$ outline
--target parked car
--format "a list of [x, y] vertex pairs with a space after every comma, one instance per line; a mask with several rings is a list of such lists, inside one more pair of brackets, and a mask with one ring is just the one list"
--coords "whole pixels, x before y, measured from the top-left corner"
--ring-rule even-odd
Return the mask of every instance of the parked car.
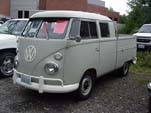
[[0, 21], [5, 22], [11, 19], [10, 17], [2, 15], [0, 15]]
[[18, 36], [19, 36], [23, 30], [28, 20], [29, 19], [11, 19], [13, 20], [9, 20], [6, 22], [1, 26], [0, 27], [0, 76], [8, 77], [13, 75], [14, 59], [14, 58], [16, 54], [17, 42], [16, 43], [17, 37]]
[[40, 93], [48, 92], [51, 93], [66, 93], [76, 91], [77, 97], [82, 100], [88, 98], [91, 94], [94, 85], [95, 79], [112, 71], [118, 69], [119, 75], [124, 76], [128, 75], [129, 68], [129, 64], [136, 62], [136, 38], [132, 36], [128, 36], [116, 37], [114, 23], [107, 17], [102, 15], [91, 13], [75, 11], [48, 11], [44, 12], [38, 13], [31, 17], [27, 25], [22, 34], [22, 38], [19, 39], [18, 48], [18, 53], [15, 59], [15, 66], [13, 79], [14, 83], [16, 83], [29, 89], [37, 90]]
[[24, 28], [27, 23], [28, 19], [13, 19], [6, 21], [0, 28], [0, 34], [4, 34], [15, 35], [20, 35]]
[[149, 113], [151, 113], [151, 83], [148, 84], [149, 96]]
[[137, 37], [137, 48], [140, 49], [150, 49], [151, 47], [151, 24], [145, 24], [139, 29], [141, 30], [137, 31], [139, 32], [133, 35]]

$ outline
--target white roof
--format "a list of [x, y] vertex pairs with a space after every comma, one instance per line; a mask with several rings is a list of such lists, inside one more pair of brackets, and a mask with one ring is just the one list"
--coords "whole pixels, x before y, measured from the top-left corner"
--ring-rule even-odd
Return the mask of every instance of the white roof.
[[61, 10], [58, 10], [54, 11], [46, 11], [37, 13], [30, 17], [33, 18], [48, 18], [55, 17], [70, 18], [82, 18], [91, 19], [104, 20], [111, 21], [111, 19], [106, 16], [105, 16], [98, 14], [86, 12], [78, 11], [67, 11]]

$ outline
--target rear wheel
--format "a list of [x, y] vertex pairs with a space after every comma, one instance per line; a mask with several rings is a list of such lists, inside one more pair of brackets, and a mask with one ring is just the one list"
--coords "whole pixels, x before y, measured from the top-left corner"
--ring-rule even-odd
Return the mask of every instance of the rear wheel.
[[15, 54], [10, 52], [6, 53], [3, 53], [0, 57], [0, 76], [7, 77], [9, 77], [13, 75], [14, 61]]
[[79, 89], [77, 91], [77, 96], [78, 100], [83, 100], [88, 99], [91, 95], [93, 87], [94, 81], [93, 77], [92, 76], [94, 75], [90, 75], [92, 74], [88, 72], [86, 73], [85, 73], [82, 79], [81, 78]]
[[129, 72], [129, 63], [128, 62], [124, 63], [124, 64], [118, 71], [118, 75], [122, 77], [127, 76]]

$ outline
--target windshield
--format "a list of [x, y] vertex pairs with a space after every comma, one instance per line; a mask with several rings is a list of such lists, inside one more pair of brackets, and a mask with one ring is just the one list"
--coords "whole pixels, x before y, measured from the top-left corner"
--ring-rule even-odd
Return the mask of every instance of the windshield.
[[10, 20], [6, 22], [0, 27], [0, 33], [3, 34], [7, 34], [20, 35], [24, 28], [27, 22], [27, 20]]
[[65, 36], [69, 20], [70, 19], [54, 19], [50, 18], [52, 19], [43, 19], [33, 20], [29, 21], [23, 33], [23, 36], [31, 38], [35, 38], [34, 37], [41, 39], [63, 39]]
[[15, 25], [14, 28], [12, 32], [12, 34], [17, 35], [21, 35], [22, 32], [24, 28], [27, 23], [27, 21], [23, 20], [25, 21], [21, 20], [23, 21], [19, 21], [16, 23], [16, 27]]
[[151, 33], [151, 25], [144, 25], [140, 28], [139, 33]]

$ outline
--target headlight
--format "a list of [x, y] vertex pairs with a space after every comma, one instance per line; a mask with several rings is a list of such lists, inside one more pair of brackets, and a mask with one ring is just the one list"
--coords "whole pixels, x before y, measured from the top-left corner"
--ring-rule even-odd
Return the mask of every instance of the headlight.
[[59, 68], [57, 64], [52, 62], [51, 63], [47, 63], [44, 67], [46, 74], [51, 75], [53, 75], [58, 72]]

